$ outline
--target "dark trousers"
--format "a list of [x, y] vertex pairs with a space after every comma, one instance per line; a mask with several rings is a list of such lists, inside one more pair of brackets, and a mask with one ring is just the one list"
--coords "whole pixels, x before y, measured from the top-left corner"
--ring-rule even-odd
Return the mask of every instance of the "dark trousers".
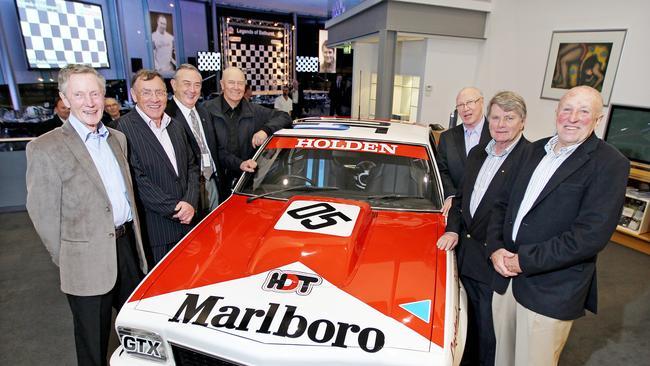
[[137, 255], [135, 249], [135, 239], [132, 226], [129, 224], [124, 234], [116, 239], [118, 272], [116, 282], [112, 290], [105, 294], [93, 296], [77, 296], [66, 293], [73, 316], [75, 341], [78, 365], [82, 366], [89, 365], [106, 365], [108, 343], [111, 330], [112, 307], [119, 311], [142, 278], [142, 274], [138, 264]]
[[488, 285], [465, 276], [461, 275], [460, 279], [466, 291], [468, 299], [468, 324], [466, 344], [462, 360], [461, 365], [470, 365], [493, 366], [495, 361], [495, 356], [496, 340], [493, 323], [492, 312], [492, 297], [493, 291]]
[[163, 259], [166, 254], [178, 243], [175, 242], [173, 243], [165, 244], [163, 245], [151, 246], [151, 251], [153, 263], [150, 263], [150, 269]]

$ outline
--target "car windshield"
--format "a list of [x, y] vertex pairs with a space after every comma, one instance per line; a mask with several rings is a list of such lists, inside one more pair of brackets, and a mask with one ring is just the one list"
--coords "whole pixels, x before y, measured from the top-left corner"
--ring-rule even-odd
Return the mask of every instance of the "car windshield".
[[295, 195], [314, 195], [367, 201], [372, 207], [414, 210], [440, 210], [441, 200], [435, 170], [424, 146], [366, 141], [318, 138], [274, 137], [266, 146], [257, 159], [258, 166], [254, 174], [246, 174], [238, 192], [254, 196], [261, 195], [270, 198], [287, 199]]

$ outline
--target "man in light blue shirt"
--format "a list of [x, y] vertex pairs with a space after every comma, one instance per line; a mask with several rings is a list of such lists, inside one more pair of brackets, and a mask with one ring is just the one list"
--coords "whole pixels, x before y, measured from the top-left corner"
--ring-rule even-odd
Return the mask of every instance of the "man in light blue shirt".
[[126, 155], [126, 137], [118, 131], [106, 128], [101, 122], [104, 107], [105, 79], [89, 66], [72, 64], [59, 71], [59, 93], [63, 101], [70, 109], [69, 119], [63, 126], [45, 134], [27, 145], [27, 209], [36, 230], [60, 271], [61, 289], [67, 296], [73, 316], [78, 365], [105, 365], [111, 325], [112, 308], [119, 310], [147, 270], [131, 178]]

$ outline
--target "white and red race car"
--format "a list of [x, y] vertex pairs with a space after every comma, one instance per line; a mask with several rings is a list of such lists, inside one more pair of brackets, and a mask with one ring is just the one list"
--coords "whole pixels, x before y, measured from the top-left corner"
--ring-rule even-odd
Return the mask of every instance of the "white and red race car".
[[431, 135], [426, 127], [387, 122], [321, 119], [295, 121], [294, 129], [278, 131], [256, 154], [257, 172], [243, 175], [230, 198], [196, 226], [145, 278], [118, 314], [116, 326], [121, 345], [111, 357], [111, 365], [458, 365], [464, 345], [466, 318], [464, 291], [458, 281], [454, 253], [438, 250], [435, 243], [446, 227], [441, 211], [442, 197]]

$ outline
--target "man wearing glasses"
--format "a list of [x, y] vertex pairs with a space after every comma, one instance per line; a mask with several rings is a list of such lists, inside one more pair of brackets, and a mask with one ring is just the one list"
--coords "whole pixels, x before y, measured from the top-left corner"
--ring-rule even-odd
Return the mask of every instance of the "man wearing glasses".
[[287, 113], [254, 104], [243, 98], [246, 82], [245, 75], [238, 67], [229, 67], [224, 70], [220, 84], [223, 91], [222, 95], [204, 104], [211, 114], [217, 135], [219, 150], [218, 154], [220, 163], [224, 170], [224, 175], [221, 182], [224, 186], [219, 192], [230, 192], [235, 181], [241, 176], [242, 172], [253, 172], [256, 167], [256, 163], [252, 159], [257, 148], [271, 135], [277, 130], [291, 126], [291, 119]]
[[489, 129], [484, 116], [484, 103], [481, 91], [473, 87], [462, 88], [456, 98], [456, 110], [463, 123], [441, 133], [438, 149], [439, 156], [438, 164], [443, 184], [445, 199], [442, 213], [446, 216], [451, 206], [453, 196], [455, 195], [463, 174], [467, 155], [474, 146], [487, 143], [490, 139]]
[[[464, 173], [467, 157], [471, 149], [479, 144], [486, 145], [491, 139], [489, 128], [489, 124], [485, 122], [483, 97], [481, 91], [473, 87], [466, 87], [459, 92], [456, 98], [456, 109], [462, 123], [442, 133], [440, 137], [438, 148], [438, 165], [443, 185], [445, 200], [443, 207], [443, 215], [447, 216], [452, 204], [452, 199], [460, 188], [460, 183]], [[477, 325], [470, 316], [467, 332], [468, 336], [466, 350], [478, 350]], [[461, 365], [479, 363], [477, 352], [465, 352]]]
[[161, 75], [155, 71], [143, 69], [137, 72], [133, 79], [131, 94], [137, 106], [133, 110], [119, 119], [116, 127], [126, 135], [129, 147], [129, 159], [135, 182], [137, 199], [146, 224], [145, 237], [149, 245], [149, 254], [154, 264], [160, 261], [171, 248], [192, 228], [190, 224], [197, 208], [199, 196], [199, 166], [196, 161], [183, 126], [170, 118], [165, 112], [167, 101], [167, 91]]

